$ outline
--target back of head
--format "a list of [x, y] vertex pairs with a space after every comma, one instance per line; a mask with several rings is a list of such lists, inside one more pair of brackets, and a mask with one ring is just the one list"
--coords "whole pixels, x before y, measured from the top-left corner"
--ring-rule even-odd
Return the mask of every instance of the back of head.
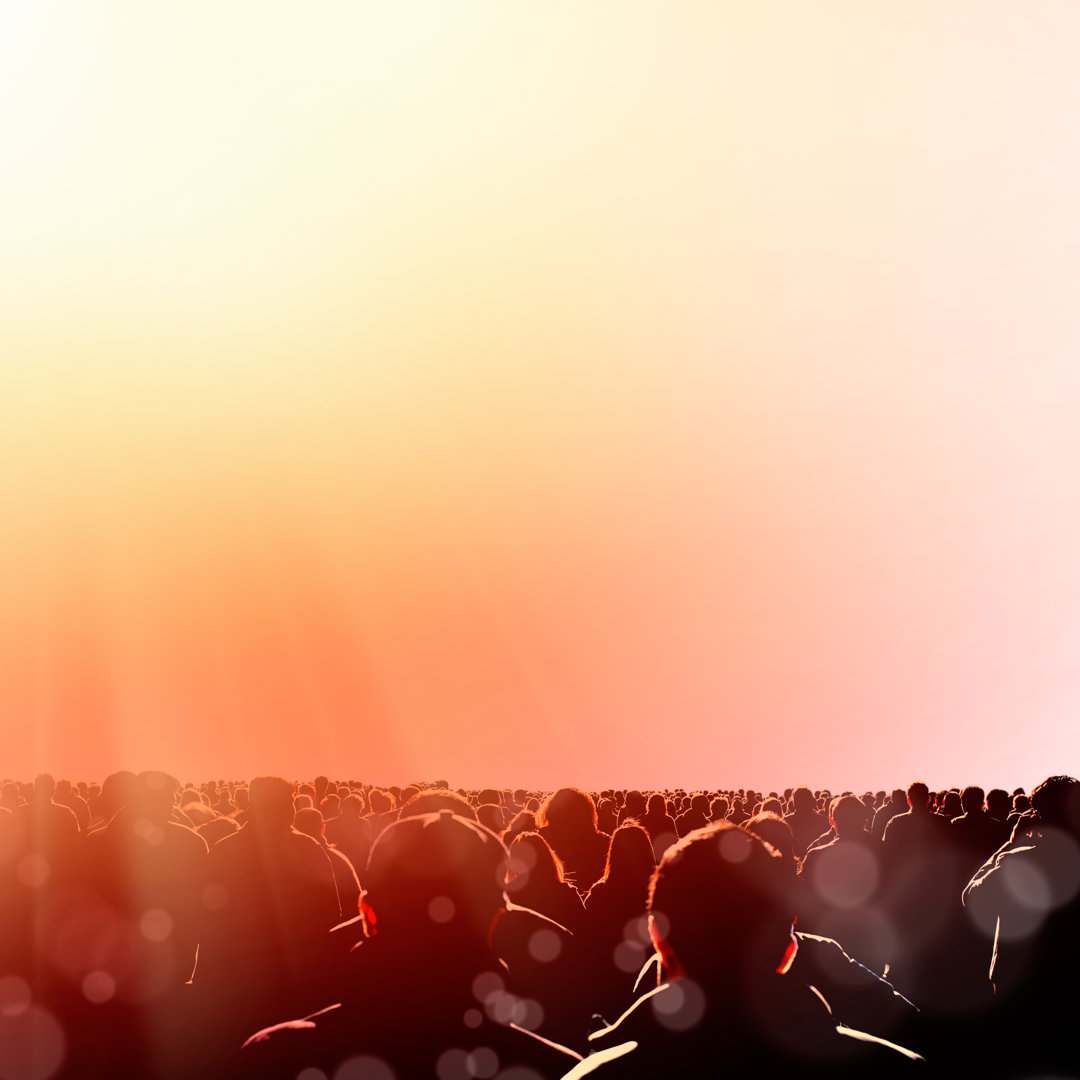
[[792, 792], [791, 801], [795, 811], [802, 813], [806, 813], [815, 811], [817, 806], [817, 801], [812, 790], [805, 786], [799, 786]]
[[630, 822], [618, 827], [611, 835], [604, 876], [604, 880], [618, 884], [624, 880], [631, 882], [639, 880], [647, 883], [655, 866], [655, 858], [651, 840], [647, 831], [640, 825], [635, 822]]
[[412, 817], [446, 810], [470, 820], [477, 820], [477, 814], [464, 797], [448, 790], [428, 789], [416, 793], [402, 808], [399, 815], [400, 818]]
[[795, 860], [793, 832], [790, 825], [776, 813], [765, 811], [748, 819], [744, 824], [744, 828], [775, 848], [783, 857], [794, 865]]
[[1070, 776], [1060, 775], [1051, 777], [1034, 788], [1030, 796], [1031, 807], [1044, 822], [1080, 833], [1080, 782]]
[[370, 808], [373, 813], [382, 814], [388, 813], [394, 809], [396, 804], [394, 797], [389, 791], [383, 789], [373, 788], [369, 794], [368, 799]]
[[47, 802], [51, 801], [56, 789], [56, 782], [52, 775], [47, 773], [43, 773], [36, 776], [33, 783], [33, 796], [36, 801]]
[[292, 784], [280, 777], [268, 776], [261, 776], [252, 779], [248, 787], [249, 819], [252, 825], [258, 828], [273, 831], [285, 831], [291, 827], [294, 813]]
[[794, 866], [760, 838], [737, 825], [722, 820], [693, 831], [666, 851], [651, 881], [649, 909], [662, 942], [661, 955], [670, 950], [686, 972], [699, 981], [721, 983], [737, 975], [763, 975], [775, 972], [784, 960], [792, 939]]
[[322, 814], [317, 808], [307, 807], [296, 811], [294, 818], [294, 827], [300, 832], [320, 841], [324, 832], [324, 819]]
[[549, 887], [565, 881], [564, 869], [560, 860], [546, 840], [537, 831], [518, 834], [512, 841], [509, 850], [509, 869], [516, 877], [516, 885], [512, 884], [507, 888], [511, 894], [531, 884], [534, 887]]
[[985, 799], [985, 793], [982, 787], [974, 785], [969, 785], [963, 789], [960, 799], [962, 809], [965, 814], [977, 814], [982, 810]]
[[447, 810], [399, 819], [384, 830], [372, 847], [365, 883], [378, 937], [407, 949], [411, 940], [418, 948], [435, 938], [447, 941], [484, 941], [493, 919], [505, 903], [504, 887], [507, 853], [499, 838], [479, 824]]
[[140, 814], [159, 825], [169, 820], [174, 807], [175, 797], [180, 787], [179, 781], [170, 775], [160, 771], [145, 771], [137, 775], [131, 806]]
[[111, 816], [116, 810], [129, 805], [133, 797], [137, 778], [133, 772], [126, 770], [121, 770], [107, 776], [102, 784], [100, 796], [101, 809], [106, 816]]
[[929, 788], [924, 782], [918, 781], [914, 781], [907, 786], [906, 793], [908, 803], [913, 811], [919, 811], [926, 808], [929, 800]]
[[541, 820], [557, 832], [574, 833], [593, 833], [596, 829], [597, 813], [595, 804], [591, 796], [576, 788], [567, 787], [558, 790], [548, 797], [541, 809]]
[[864, 803], [854, 795], [842, 795], [833, 800], [830, 809], [830, 819], [839, 837], [846, 838], [860, 833], [863, 829], [867, 819], [867, 811]]
[[483, 803], [476, 808], [476, 819], [487, 828], [496, 833], [501, 833], [505, 827], [505, 821], [502, 806], [492, 803]]

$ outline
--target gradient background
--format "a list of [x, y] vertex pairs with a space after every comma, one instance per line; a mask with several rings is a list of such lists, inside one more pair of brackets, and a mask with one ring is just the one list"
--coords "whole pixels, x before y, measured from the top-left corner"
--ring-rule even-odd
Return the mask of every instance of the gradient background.
[[778, 2], [369, 2], [17, 0], [0, 8], [0, 402], [0, 775], [99, 778], [117, 767], [164, 767], [184, 778], [325, 772], [386, 783], [444, 776], [454, 784], [733, 785], [1030, 784], [1077, 766], [1080, 627], [1080, 327], [1080, 117], [1079, 10], [1072, 1]]

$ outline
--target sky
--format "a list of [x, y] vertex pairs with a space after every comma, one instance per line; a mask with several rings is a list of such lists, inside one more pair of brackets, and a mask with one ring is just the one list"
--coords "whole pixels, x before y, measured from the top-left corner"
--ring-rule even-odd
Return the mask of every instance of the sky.
[[1080, 293], [1080, 66], [1074, 62], [1080, 12], [1072, 2], [642, 0], [213, 2], [19, 0], [0, 7], [0, 628], [0, 776], [98, 779], [117, 768], [163, 768], [185, 779], [326, 773], [384, 784], [444, 778], [456, 785], [880, 788], [909, 782], [1016, 787], [1077, 769], [1080, 631], [1080, 372], [1075, 299]]

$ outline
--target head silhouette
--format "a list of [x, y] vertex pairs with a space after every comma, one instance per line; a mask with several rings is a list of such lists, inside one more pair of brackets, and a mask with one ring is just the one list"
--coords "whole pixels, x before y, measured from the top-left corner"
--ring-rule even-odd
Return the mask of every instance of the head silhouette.
[[985, 799], [985, 793], [983, 788], [975, 785], [969, 785], [963, 789], [960, 796], [960, 800], [962, 809], [965, 814], [974, 814], [978, 813], [982, 810]]
[[431, 939], [485, 941], [494, 918], [505, 906], [504, 887], [507, 853], [499, 838], [484, 827], [449, 810], [404, 818], [388, 826], [373, 845], [365, 879], [370, 907], [375, 913], [377, 936], [420, 946]]
[[323, 838], [325, 825], [323, 815], [316, 807], [306, 807], [295, 812], [294, 825], [297, 830], [319, 841]]
[[669, 970], [677, 966], [700, 981], [718, 983], [742, 975], [774, 973], [784, 962], [792, 943], [794, 866], [767, 843], [739, 826], [723, 820], [693, 831], [666, 851], [652, 878], [649, 902], [654, 938]]
[[744, 823], [744, 827], [777, 850], [786, 859], [795, 864], [794, 841], [791, 826], [782, 818], [773, 812], [765, 811], [750, 818]]
[[509, 850], [509, 868], [516, 876], [507, 886], [511, 895], [531, 886], [535, 889], [555, 886], [564, 881], [564, 869], [561, 861], [544, 838], [537, 832], [528, 832], [516, 836], [511, 843]]
[[915, 781], [908, 785], [907, 792], [907, 800], [912, 811], [917, 812], [923, 811], [928, 809], [930, 796], [928, 786], [924, 783], [919, 781]]
[[138, 774], [134, 787], [131, 804], [133, 810], [156, 825], [162, 825], [168, 821], [172, 813], [176, 794], [180, 787], [179, 782], [169, 774], [159, 771], [147, 771]]
[[867, 812], [864, 803], [854, 795], [844, 795], [835, 798], [830, 806], [830, 821], [839, 837], [846, 838], [857, 835], [862, 831], [866, 822]]
[[647, 881], [655, 865], [654, 853], [650, 838], [646, 830], [635, 822], [630, 822], [618, 827], [612, 834], [609, 846], [604, 876], [605, 881], [617, 883], [623, 880], [633, 881], [638, 880]]
[[249, 807], [249, 819], [252, 825], [258, 829], [272, 832], [288, 830], [292, 826], [294, 811], [292, 785], [283, 778], [268, 776], [255, 777], [250, 783], [248, 791]]
[[118, 810], [129, 805], [135, 796], [135, 791], [137, 784], [137, 779], [135, 773], [125, 770], [121, 770], [107, 776], [102, 784], [98, 804], [99, 811], [103, 817], [108, 818]]
[[52, 775], [47, 773], [43, 773], [36, 776], [33, 785], [33, 797], [35, 801], [46, 803], [51, 801], [56, 790], [56, 782]]
[[1043, 821], [1075, 831], [1080, 831], [1080, 783], [1073, 777], [1061, 775], [1050, 777], [1033, 789], [1031, 796], [1031, 807]]
[[448, 809], [459, 816], [472, 820], [477, 820], [477, 813], [464, 797], [450, 791], [439, 789], [425, 789], [413, 795], [400, 811], [400, 818], [419, 816]]
[[568, 787], [558, 790], [548, 797], [541, 809], [541, 820], [557, 832], [595, 832], [597, 817], [596, 806], [591, 796], [576, 788]]

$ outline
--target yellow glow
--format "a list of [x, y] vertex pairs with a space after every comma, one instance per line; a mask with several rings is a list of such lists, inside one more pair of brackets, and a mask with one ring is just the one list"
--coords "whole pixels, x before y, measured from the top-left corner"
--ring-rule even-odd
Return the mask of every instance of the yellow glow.
[[[590, 783], [618, 735], [623, 773], [654, 766], [671, 782], [709, 757], [733, 762], [719, 782], [779, 784], [750, 732], [768, 732], [788, 779], [830, 730], [868, 770], [898, 723], [949, 733], [942, 762], [963, 762], [978, 723], [1041, 719], [1047, 734], [1022, 777], [984, 776], [982, 783], [1030, 783], [1067, 749], [1055, 734], [1072, 711], [1071, 662], [1080, 624], [1069, 463], [1077, 459], [1075, 285], [1078, 73], [1070, 48], [1079, 16], [1068, 2], [882, 6], [863, 3], [425, 2], [228, 3], [52, 0], [0, 8], [0, 189], [5, 257], [0, 263], [0, 597], [0, 710], [17, 720], [8, 768], [102, 772], [130, 753], [135, 766], [221, 770], [319, 768], [338, 745], [373, 779], [459, 768], [512, 773], [503, 723], [543, 732], [544, 755], [518, 755], [548, 781], [572, 758]], [[493, 749], [474, 766], [456, 757], [463, 729]], [[915, 748], [879, 781], [888, 786], [924, 770]]]

